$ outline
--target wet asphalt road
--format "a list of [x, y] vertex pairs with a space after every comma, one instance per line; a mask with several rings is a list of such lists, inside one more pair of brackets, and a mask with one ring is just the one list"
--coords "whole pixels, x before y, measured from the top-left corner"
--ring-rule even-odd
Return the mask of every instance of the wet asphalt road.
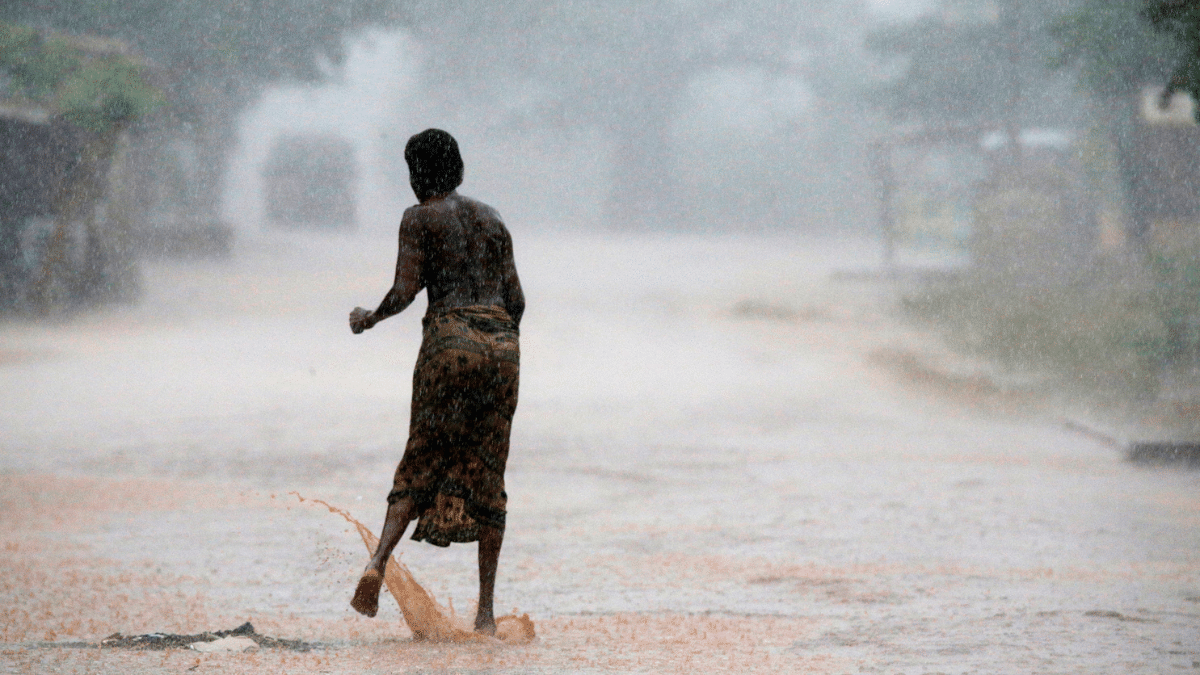
[[[1129, 465], [1120, 453], [1061, 424], [1075, 418], [1122, 438], [1133, 427], [1098, 410], [974, 387], [936, 372], [969, 367], [893, 315], [894, 290], [878, 281], [831, 281], [830, 271], [871, 265], [868, 246], [832, 248], [781, 239], [517, 237], [518, 260], [530, 307], [522, 332], [522, 384], [507, 480], [511, 505], [496, 604], [533, 615], [543, 638], [519, 653], [483, 656], [413, 648], [392, 604], [371, 623], [345, 605], [365, 553], [343, 522], [288, 492], [344, 505], [375, 529], [405, 436], [409, 385], [424, 301], [362, 336], [351, 336], [344, 319], [354, 305], [375, 306], [387, 286], [392, 252], [376, 241], [251, 238], [233, 261], [152, 265], [143, 304], [66, 321], [0, 324], [0, 453], [5, 619], [0, 670], [177, 672], [193, 662], [177, 655], [156, 661], [37, 645], [159, 630], [201, 632], [253, 619], [261, 631], [325, 645], [310, 661], [203, 661], [200, 666], [226, 671], [355, 672], [723, 672], [1159, 673], [1200, 668], [1200, 472]], [[403, 559], [435, 594], [467, 612], [473, 594], [474, 545], [442, 549], [405, 542]], [[917, 378], [898, 353], [935, 366]]]

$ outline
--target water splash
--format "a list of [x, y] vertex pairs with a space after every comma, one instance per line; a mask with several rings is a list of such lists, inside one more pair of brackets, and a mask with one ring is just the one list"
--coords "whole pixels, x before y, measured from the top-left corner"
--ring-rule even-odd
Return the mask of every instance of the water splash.
[[[523, 644], [532, 641], [536, 636], [534, 623], [527, 614], [520, 615], [512, 614], [496, 618], [496, 633], [494, 638], [475, 632], [464, 618], [457, 616], [452, 609], [441, 606], [415, 579], [408, 568], [390, 555], [385, 574], [385, 585], [396, 600], [415, 640], [439, 642], [499, 642], [507, 644]], [[319, 499], [308, 499], [293, 491], [289, 492], [302, 502], [309, 502], [326, 507], [330, 512], [339, 515], [356, 528], [370, 555], [378, 545], [378, 538], [364, 525], [344, 510]]]

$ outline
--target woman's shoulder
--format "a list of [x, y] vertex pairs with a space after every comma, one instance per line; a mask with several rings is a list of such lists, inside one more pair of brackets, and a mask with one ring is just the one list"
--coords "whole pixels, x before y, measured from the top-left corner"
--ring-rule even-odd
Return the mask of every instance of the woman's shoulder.
[[492, 220], [502, 224], [503, 222], [498, 211], [488, 204], [468, 196], [455, 193], [456, 200], [461, 207], [471, 212], [472, 216], [477, 219], [488, 220]]

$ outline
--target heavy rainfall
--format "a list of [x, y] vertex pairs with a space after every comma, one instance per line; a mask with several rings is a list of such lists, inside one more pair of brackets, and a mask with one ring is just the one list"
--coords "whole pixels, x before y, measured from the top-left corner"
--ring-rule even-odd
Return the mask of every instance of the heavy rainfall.
[[[0, 22], [0, 672], [576, 673], [1157, 673], [1200, 668], [1200, 54], [1200, 4], [1167, 0], [647, 0], [643, 2], [316, 0], [5, 0]], [[426, 298], [360, 336], [346, 326], [353, 307], [377, 308], [397, 276], [397, 227], [416, 199], [405, 150], [411, 136], [431, 127], [453, 134], [466, 169], [459, 192], [495, 207], [507, 227], [525, 298], [520, 393], [503, 480], [508, 510], [495, 585], [497, 638], [471, 631], [485, 555], [471, 542], [438, 547], [401, 539], [374, 619], [349, 606], [388, 510], [394, 471], [405, 450]]]

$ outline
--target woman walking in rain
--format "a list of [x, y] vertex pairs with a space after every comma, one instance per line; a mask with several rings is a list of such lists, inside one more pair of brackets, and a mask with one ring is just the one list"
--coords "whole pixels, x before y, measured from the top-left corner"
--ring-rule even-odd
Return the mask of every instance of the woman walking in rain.
[[440, 546], [477, 541], [480, 590], [475, 631], [495, 633], [493, 606], [494, 584], [506, 519], [504, 476], [512, 418], [517, 404], [519, 364], [518, 329], [525, 303], [513, 257], [511, 237], [495, 209], [455, 192], [463, 178], [463, 164], [455, 139], [445, 131], [430, 128], [410, 138], [405, 149], [411, 184], [419, 203], [405, 210], [399, 229], [399, 248], [394, 283], [376, 310], [353, 309], [349, 327], [357, 334], [406, 309], [423, 287], [428, 299], [422, 343], [414, 372], [409, 439], [395, 475], [379, 544], [360, 580], [350, 605], [367, 616], [375, 616], [387, 561], [412, 519], [419, 520], [411, 538]]

